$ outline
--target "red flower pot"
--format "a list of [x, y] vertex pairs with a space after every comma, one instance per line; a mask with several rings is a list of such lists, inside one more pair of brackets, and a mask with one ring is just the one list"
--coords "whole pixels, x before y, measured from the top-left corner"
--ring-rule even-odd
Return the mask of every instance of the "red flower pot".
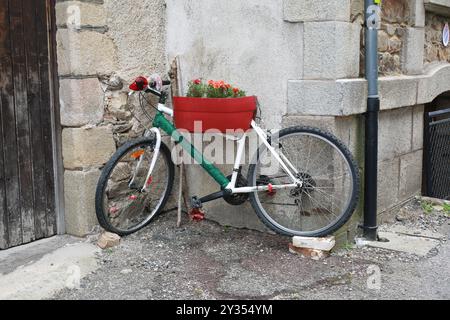
[[[247, 131], [251, 126], [251, 122], [255, 117], [257, 109], [257, 99], [255, 95], [250, 97], [232, 98], [203, 98], [181, 97], [174, 97], [173, 103], [174, 113], [174, 123], [177, 128], [186, 130], [190, 132], [201, 133], [213, 129], [224, 133], [228, 130], [242, 130]], [[195, 129], [195, 122], [201, 122], [201, 130]]]

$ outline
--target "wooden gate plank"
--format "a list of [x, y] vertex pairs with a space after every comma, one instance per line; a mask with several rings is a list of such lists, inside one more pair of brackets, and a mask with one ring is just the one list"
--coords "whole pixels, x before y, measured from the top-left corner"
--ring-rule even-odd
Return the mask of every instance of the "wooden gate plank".
[[[4, 171], [3, 154], [3, 145], [2, 114], [2, 103], [0, 98], [0, 249], [6, 249], [8, 241], [7, 236], [7, 223], [5, 191]], [[0, 11], [0, 20], [2, 19], [2, 14]], [[0, 30], [0, 39], [2, 36]], [[0, 75], [0, 84], [1, 82], [1, 73]], [[0, 10], [2, 9], [1, 4], [0, 5]]]
[[46, 216], [47, 226], [47, 236], [56, 234], [56, 221], [55, 204], [53, 158], [52, 127], [51, 114], [52, 110], [51, 103], [51, 98], [50, 83], [52, 83], [52, 78], [50, 72], [50, 60], [49, 62], [50, 52], [49, 44], [48, 9], [49, 1], [37, 1], [37, 33], [39, 57], [41, 86], [41, 106], [44, 106], [41, 110], [41, 125], [43, 129], [44, 144], [43, 145], [43, 153], [45, 157], [45, 175], [46, 181], [45, 185], [47, 197], [47, 212]]
[[15, 99], [16, 126], [18, 150], [19, 182], [22, 231], [22, 243], [27, 243], [34, 240], [33, 193], [31, 150], [30, 141], [30, 132], [28, 106], [27, 89], [27, 72], [25, 48], [24, 28], [28, 25], [28, 21], [24, 20], [23, 13], [23, 0], [10, 0], [11, 38], [12, 50], [13, 72], [14, 91]]
[[8, 230], [8, 246], [14, 246], [22, 244], [21, 214], [20, 210], [19, 191], [19, 172], [17, 162], [17, 146], [15, 120], [15, 106], [14, 95], [13, 72], [11, 55], [10, 36], [9, 1], [2, 0], [2, 4], [5, 8], [5, 14], [8, 18], [1, 22], [0, 28], [6, 34], [2, 38], [3, 43], [0, 44], [0, 55], [1, 59], [0, 72], [2, 76], [0, 85], [2, 104], [3, 144], [5, 179], [5, 184], [6, 210]]
[[[6, 206], [5, 185], [4, 155], [3, 144], [3, 128], [2, 113], [3, 109], [2, 102], [2, 93], [0, 88], [0, 249], [6, 249], [8, 246], [8, 239]], [[3, 0], [0, 0], [0, 70], [3, 70], [2, 66], [4, 62], [4, 57], [5, 51], [1, 48], [7, 44], [6, 38], [7, 36], [6, 31], [3, 27], [8, 20], [7, 11], [7, 1]], [[2, 86], [4, 74], [0, 71], [0, 86]]]
[[24, 21], [27, 21], [27, 28], [24, 37], [27, 66], [27, 95], [30, 120], [30, 131], [32, 163], [32, 180], [33, 200], [35, 236], [36, 239], [44, 238], [47, 234], [46, 230], [47, 226], [46, 221], [46, 188], [42, 187], [45, 185], [45, 158], [41, 156], [44, 142], [43, 138], [41, 118], [40, 91], [40, 76], [37, 41], [36, 20], [36, 0], [23, 0], [23, 7]]

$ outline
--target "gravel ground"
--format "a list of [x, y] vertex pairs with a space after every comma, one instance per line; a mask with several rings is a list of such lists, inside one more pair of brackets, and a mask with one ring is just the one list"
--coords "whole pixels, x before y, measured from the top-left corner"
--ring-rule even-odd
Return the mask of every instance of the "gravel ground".
[[[348, 248], [337, 251], [324, 261], [315, 261], [289, 253], [287, 248], [290, 239], [249, 230], [226, 228], [209, 221], [198, 223], [185, 221], [181, 229], [175, 228], [176, 214], [170, 213], [161, 217], [150, 226], [139, 232], [123, 239], [120, 247], [104, 250], [98, 258], [101, 266], [96, 272], [82, 279], [80, 290], [64, 289], [54, 299], [257, 299], [450, 299], [450, 241], [444, 241], [426, 257], [422, 257], [380, 249], [368, 248]], [[450, 218], [443, 213], [424, 214], [417, 202], [413, 201], [402, 209], [393, 223], [439, 231], [449, 236]], [[381, 289], [369, 289], [367, 284], [370, 271], [375, 267], [381, 271]]]

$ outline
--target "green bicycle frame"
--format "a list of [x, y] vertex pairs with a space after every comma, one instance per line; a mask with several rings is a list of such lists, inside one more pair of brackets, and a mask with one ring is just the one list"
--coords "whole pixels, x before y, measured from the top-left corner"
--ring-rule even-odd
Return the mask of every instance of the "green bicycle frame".
[[165, 132], [170, 135], [175, 142], [180, 144], [184, 150], [188, 152], [194, 160], [198, 162], [205, 171], [220, 185], [222, 189], [225, 189], [230, 183], [229, 179], [215, 166], [202, 155], [190, 142], [185, 139], [173, 124], [168, 120], [165, 117], [162, 113], [158, 111], [154, 119], [153, 124], [154, 127], [162, 129]]

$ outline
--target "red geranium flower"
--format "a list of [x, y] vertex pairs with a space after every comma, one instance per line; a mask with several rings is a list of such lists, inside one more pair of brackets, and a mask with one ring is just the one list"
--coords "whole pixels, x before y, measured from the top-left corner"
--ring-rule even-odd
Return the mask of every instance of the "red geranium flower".
[[193, 83], [197, 85], [200, 85], [201, 84], [201, 80], [200, 79], [197, 79], [193, 80]]

